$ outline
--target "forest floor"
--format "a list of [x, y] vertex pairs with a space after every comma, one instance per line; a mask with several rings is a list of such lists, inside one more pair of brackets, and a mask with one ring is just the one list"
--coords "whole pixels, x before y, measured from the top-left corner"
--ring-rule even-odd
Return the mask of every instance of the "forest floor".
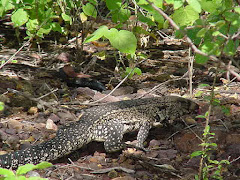
[[[5, 102], [5, 109], [0, 114], [0, 154], [2, 154], [21, 149], [46, 141], [54, 136], [59, 127], [76, 120], [80, 115], [79, 109], [87, 108], [86, 103], [98, 100], [110, 92], [123, 79], [124, 71], [124, 66], [133, 66], [133, 62], [128, 62], [125, 57], [119, 57], [119, 53], [106, 45], [102, 46], [97, 43], [90, 43], [83, 46], [83, 51], [77, 50], [72, 42], [66, 45], [55, 45], [49, 42], [40, 44], [39, 49], [26, 47], [15, 56], [14, 60], [5, 65], [0, 71], [0, 101]], [[205, 123], [205, 119], [191, 119], [184, 122], [185, 128], [173, 127], [167, 127], [155, 128], [151, 130], [145, 145], [151, 151], [145, 152], [132, 149], [126, 149], [121, 152], [110, 154], [105, 152], [103, 143], [97, 142], [90, 143], [78, 151], [56, 161], [53, 166], [44, 170], [33, 171], [43, 177], [54, 180], [61, 179], [101, 179], [106, 180], [110, 179], [119, 180], [146, 179], [193, 179], [198, 172], [200, 158], [196, 157], [191, 159], [189, 154], [201, 149], [200, 145]], [[148, 48], [143, 48], [138, 52], [145, 55], [145, 59], [139, 60], [137, 66], [143, 73], [129, 78], [113, 93], [98, 104], [128, 99], [160, 96], [167, 95], [177, 95], [190, 98], [188, 75], [184, 76], [188, 69], [189, 55], [189, 49], [185, 42], [170, 38], [166, 38]], [[240, 179], [240, 83], [235, 80], [229, 81], [226, 77], [226, 73], [220, 73], [217, 77], [215, 92], [215, 96], [219, 101], [218, 105], [214, 106], [210, 119], [210, 131], [216, 133], [212, 141], [218, 144], [216, 149], [212, 151], [211, 158], [219, 161], [227, 158], [231, 164], [223, 169], [222, 176], [226, 179]], [[206, 97], [210, 95], [214, 72], [215, 63], [209, 61], [208, 64], [200, 65], [194, 63], [192, 80], [193, 100], [199, 103], [202, 115], [208, 110], [209, 102]], [[102, 83], [108, 90], [101, 92], [93, 90], [87, 87], [70, 87], [56, 75], [61, 67], [65, 67], [64, 72], [68, 75], [75, 74], [72, 78], [83, 77], [90, 77]], [[7, 60], [18, 50], [14, 47], [2, 46], [0, 53], [0, 59]], [[124, 141], [135, 141], [136, 133], [125, 134]], [[240, 51], [236, 58], [239, 62]]]

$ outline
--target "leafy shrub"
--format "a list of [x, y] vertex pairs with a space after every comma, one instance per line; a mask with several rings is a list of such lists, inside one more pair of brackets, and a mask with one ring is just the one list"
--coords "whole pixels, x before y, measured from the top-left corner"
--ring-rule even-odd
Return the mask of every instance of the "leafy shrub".
[[44, 169], [49, 167], [53, 165], [52, 164], [47, 162], [42, 162], [36, 165], [30, 164], [28, 164], [18, 167], [15, 174], [13, 171], [7, 169], [1, 168], [0, 169], [0, 175], [4, 176], [2, 177], [0, 177], [1, 180], [43, 180], [46, 178], [34, 177], [30, 177], [28, 178], [24, 176], [27, 173], [33, 170], [40, 169]]

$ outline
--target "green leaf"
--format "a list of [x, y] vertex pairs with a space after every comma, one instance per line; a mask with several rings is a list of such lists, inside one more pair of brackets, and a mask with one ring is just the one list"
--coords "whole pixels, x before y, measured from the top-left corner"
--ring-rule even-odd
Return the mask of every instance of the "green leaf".
[[136, 50], [137, 44], [137, 40], [135, 36], [132, 32], [126, 30], [122, 30], [118, 31], [117, 29], [113, 28], [111, 29], [110, 29], [108, 33], [104, 35], [107, 39], [108, 38], [112, 46], [119, 50], [119, 51], [123, 53], [127, 53], [134, 54]]
[[35, 164], [35, 169], [44, 169], [52, 166], [52, 163], [46, 162], [42, 162], [40, 163], [36, 165]]
[[229, 116], [230, 114], [230, 107], [221, 106], [222, 111], [224, 114]]
[[86, 43], [97, 40], [104, 36], [104, 34], [105, 36], [107, 32], [108, 34], [108, 27], [106, 26], [102, 26], [98, 28], [91, 36], [87, 37], [85, 41], [82, 43]]
[[136, 26], [134, 27], [133, 28], [133, 32], [138, 34], [142, 34], [149, 35], [151, 34], [142, 27], [140, 26]]
[[0, 6], [0, 17], [2, 17], [4, 15], [5, 11], [4, 7], [2, 6]]
[[206, 32], [209, 30], [206, 28], [202, 28], [197, 34], [196, 36], [199, 37], [204, 37]]
[[197, 151], [193, 152], [190, 156], [191, 158], [202, 155], [204, 153], [201, 151]]
[[199, 176], [197, 174], [194, 176], [194, 180], [199, 180]]
[[[183, 35], [182, 30], [184, 29], [180, 28], [180, 30], [176, 30], [175, 34], [176, 38], [180, 39], [184, 37], [184, 33]], [[188, 36], [191, 40], [192, 38]], [[195, 33], [195, 35], [196, 35], [196, 34]]]
[[72, 24], [72, 20], [71, 16], [67, 15], [66, 13], [62, 13], [61, 15], [64, 21], [69, 22], [70, 26]]
[[237, 33], [240, 26], [240, 18], [239, 20], [235, 20], [231, 22], [231, 25], [229, 30], [229, 34], [232, 35]]
[[0, 111], [3, 111], [5, 106], [4, 102], [1, 102], [0, 100]]
[[143, 15], [139, 13], [138, 16], [138, 20], [142, 22], [146, 23], [150, 26], [156, 26], [156, 23], [152, 21], [149, 17], [143, 16]]
[[56, 32], [63, 33], [64, 31], [64, 30], [60, 25], [60, 24], [56, 22], [52, 22], [54, 23], [51, 23], [51, 27], [53, 31], [58, 31]]
[[163, 0], [149, 0], [153, 2], [156, 7], [157, 5], [157, 7], [162, 9], [163, 7]]
[[222, 6], [222, 0], [210, 0], [212, 1], [206, 0], [201, 0], [200, 3], [203, 10], [207, 12], [211, 13], [215, 12], [218, 8]]
[[[156, 6], [160, 8], [163, 8], [163, 0], [148, 0], [151, 2]], [[149, 3], [145, 0], [140, 0], [136, 3], [139, 5], [149, 5]]]
[[4, 175], [2, 176], [7, 177], [15, 176], [15, 174], [10, 170], [2, 168], [0, 168], [0, 175]]
[[108, 9], [111, 10], [115, 10], [121, 8], [122, 0], [106, 0], [106, 4]]
[[124, 72], [123, 77], [127, 76], [129, 73], [129, 76], [127, 77], [132, 78], [132, 77], [136, 72], [137, 75], [141, 75], [142, 73], [141, 69], [137, 68], [132, 69], [131, 67], [126, 67], [125, 74]]
[[41, 27], [37, 32], [37, 34], [39, 37], [43, 37], [44, 34], [49, 34], [52, 29], [52, 26], [49, 24], [46, 25]]
[[95, 18], [96, 18], [97, 14], [97, 12], [95, 8], [91, 3], [87, 3], [87, 4], [82, 6], [83, 11], [86, 15], [91, 16]]
[[224, 15], [226, 20], [230, 22], [232, 22], [236, 20], [239, 20], [239, 14], [237, 14], [234, 12], [224, 12], [224, 14], [222, 15]]
[[[174, 0], [173, 5], [174, 5], [174, 8], [175, 10], [178, 9], [183, 6], [183, 5], [185, 1], [186, 0], [176, 0], [178, 1]], [[173, 0], [171, 0], [169, 1], [173, 1]], [[167, 3], [168, 3], [168, 2], [167, 1]], [[170, 3], [171, 2], [169, 2], [169, 3]]]
[[215, 25], [216, 27], [220, 28], [224, 25], [225, 25], [226, 22], [224, 20], [220, 20], [216, 22]]
[[201, 6], [199, 2], [197, 1], [199, 0], [187, 0], [188, 4], [197, 12], [200, 13], [201, 11]]
[[[198, 45], [202, 42], [202, 38], [198, 37], [197, 36], [198, 32], [202, 29], [200, 28], [192, 28], [194, 29], [189, 29], [187, 30], [187, 34], [190, 39], [193, 39], [191, 40], [195, 43], [194, 44]], [[206, 37], [206, 34], [205, 35]]]
[[198, 54], [197, 55], [196, 53], [195, 58], [196, 63], [203, 64], [205, 64], [208, 60], [209, 58], [205, 56]]
[[235, 55], [236, 52], [238, 47], [239, 47], [239, 40], [237, 40], [234, 42], [233, 40], [229, 40], [228, 42], [224, 47], [224, 52], [228, 55], [232, 56]]
[[[217, 147], [217, 145], [218, 144], [214, 143], [209, 144], [214, 147]], [[215, 135], [215, 132], [214, 134], [210, 133], [212, 134], [210, 135]], [[214, 138], [214, 137], [213, 136], [213, 138]]]
[[131, 14], [131, 12], [127, 9], [120, 8], [119, 11], [115, 11], [117, 12], [113, 14], [112, 17], [113, 22], [117, 23], [118, 21], [122, 23], [128, 20]]
[[175, 4], [173, 3], [177, 0], [164, 0], [167, 2], [165, 3], [171, 4]]
[[[0, 17], [4, 16], [5, 12], [9, 10], [14, 9], [14, 6], [11, 1], [7, 0], [4, 0], [0, 1]], [[2, 1], [2, 6], [1, 4]]]
[[134, 68], [134, 73], [138, 74], [136, 75], [141, 75], [142, 73], [141, 69], [137, 68]]
[[136, 3], [139, 5], [148, 5], [149, 3], [145, 0], [140, 0]]
[[163, 28], [166, 29], [169, 27], [169, 22], [170, 21], [166, 20], [163, 25]]
[[212, 33], [212, 36], [217, 36], [221, 34], [219, 31], [216, 31]]
[[196, 118], [201, 118], [205, 119], [206, 117], [203, 115], [197, 115]]
[[10, 62], [14, 63], [18, 63], [18, 60], [15, 59]]
[[159, 15], [159, 13], [155, 11], [151, 14], [153, 14], [154, 20], [155, 21], [161, 24], [163, 24], [165, 19], [164, 19], [162, 15]]
[[210, 85], [208, 84], [201, 84], [197, 86], [199, 87], [197, 88], [206, 87], [210, 87]]
[[29, 19], [29, 20], [26, 25], [27, 29], [30, 31], [35, 31], [37, 29], [38, 25], [38, 20], [36, 19], [31, 20], [33, 19]]
[[201, 97], [201, 95], [205, 92], [201, 91], [197, 91], [195, 94], [195, 97]]
[[88, 0], [88, 2], [89, 2], [96, 6], [98, 3], [98, 1], [96, 0]]
[[229, 166], [230, 162], [227, 160], [222, 160], [221, 159], [220, 164], [228, 164]]
[[234, 8], [234, 2], [230, 0], [223, 0], [223, 4], [222, 2], [223, 6], [222, 8], [223, 10], [228, 9], [232, 9], [233, 6]]
[[192, 7], [188, 5], [189, 6], [178, 8], [180, 9], [175, 10], [175, 12], [173, 14], [173, 20], [178, 24], [181, 26], [183, 26], [192, 25], [198, 18], [199, 20], [199, 15]]
[[208, 147], [209, 144], [207, 143], [201, 143], [198, 145], [204, 147], [202, 146], [207, 147]]
[[[11, 180], [27, 180], [25, 176], [18, 176], [14, 179]], [[39, 177], [38, 176], [38, 178], [39, 178]], [[9, 180], [10, 180], [10, 179], [9, 178]]]
[[10, 0], [1, 0], [1, 4], [4, 8], [5, 7], [8, 5], [9, 1]]
[[25, 174], [30, 171], [32, 171], [35, 167], [35, 165], [31, 164], [27, 164], [19, 167], [18, 168], [16, 172], [16, 175], [21, 175]]
[[237, 12], [239, 15], [240, 13], [240, 7], [236, 7], [234, 8], [235, 12]]
[[29, 17], [27, 13], [24, 9], [21, 8], [17, 10], [11, 17], [12, 22], [13, 22], [15, 27], [19, 27], [26, 23], [28, 21]]
[[149, 57], [147, 55], [142, 53], [138, 53], [137, 56], [139, 59], [145, 59]]
[[220, 41], [211, 42], [213, 41], [209, 42], [211, 41], [207, 41], [203, 43], [201, 47], [201, 51], [210, 55], [216, 55], [218, 56], [220, 52], [220, 51], [219, 47], [221, 46], [220, 42], [221, 43]]
[[[210, 129], [210, 127], [211, 126], [207, 125], [204, 130], [204, 133], [209, 133]], [[207, 116], [206, 115], [206, 117], [207, 117]]]
[[218, 165], [216, 164], [219, 164], [219, 161], [215, 160], [209, 160], [210, 163]]

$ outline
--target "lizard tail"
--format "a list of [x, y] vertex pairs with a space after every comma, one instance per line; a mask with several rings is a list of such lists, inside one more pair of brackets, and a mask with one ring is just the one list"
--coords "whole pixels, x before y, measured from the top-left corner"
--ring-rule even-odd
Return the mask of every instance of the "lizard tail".
[[87, 129], [82, 126], [79, 126], [83, 128], [84, 129], [77, 129], [80, 127], [65, 126], [64, 128], [60, 129], [59, 130], [54, 138], [42, 143], [30, 147], [25, 149], [16, 151], [5, 155], [0, 155], [0, 167], [5, 168], [11, 168], [15, 169], [19, 166], [30, 163], [33, 164], [37, 164], [43, 161], [52, 161], [71, 153], [72, 152], [77, 149], [88, 143], [89, 139], [88, 135], [83, 136], [82, 130]]

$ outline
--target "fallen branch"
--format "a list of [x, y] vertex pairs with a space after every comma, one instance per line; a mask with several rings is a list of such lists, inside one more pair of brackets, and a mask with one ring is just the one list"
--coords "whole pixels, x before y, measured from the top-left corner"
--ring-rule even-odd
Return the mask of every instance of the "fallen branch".
[[91, 172], [91, 173], [96, 174], [100, 174], [107, 173], [113, 170], [121, 171], [131, 174], [131, 173], [135, 173], [135, 171], [131, 169], [129, 169], [122, 167], [118, 166], [120, 167], [115, 167], [102, 169], [96, 170]]

